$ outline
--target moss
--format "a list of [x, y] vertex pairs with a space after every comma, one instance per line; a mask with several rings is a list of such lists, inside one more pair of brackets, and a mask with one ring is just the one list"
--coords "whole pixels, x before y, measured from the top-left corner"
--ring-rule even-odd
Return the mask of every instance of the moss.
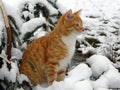
[[81, 45], [82, 43], [85, 47], [86, 46], [88, 45], [83, 41], [81, 41]]
[[102, 33], [101, 31], [100, 36], [108, 36], [103, 32]]
[[30, 61], [28, 61], [28, 62], [30, 66], [34, 72], [37, 72], [37, 69], [36, 69], [34, 64]]
[[95, 48], [99, 46], [98, 44], [100, 44], [100, 41], [94, 38], [90, 38], [86, 37], [85, 40], [91, 45]]
[[44, 26], [44, 24], [43, 24], [39, 26], [38, 26], [33, 30], [31, 32], [27, 32], [24, 36], [23, 41], [24, 42], [30, 43], [30, 41], [31, 43], [30, 38], [34, 36], [34, 32], [38, 30], [40, 27]]

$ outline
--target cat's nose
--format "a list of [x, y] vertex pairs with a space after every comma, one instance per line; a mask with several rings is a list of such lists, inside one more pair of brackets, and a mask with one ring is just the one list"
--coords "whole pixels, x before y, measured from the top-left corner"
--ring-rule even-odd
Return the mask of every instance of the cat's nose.
[[84, 28], [82, 28], [82, 31], [84, 31]]

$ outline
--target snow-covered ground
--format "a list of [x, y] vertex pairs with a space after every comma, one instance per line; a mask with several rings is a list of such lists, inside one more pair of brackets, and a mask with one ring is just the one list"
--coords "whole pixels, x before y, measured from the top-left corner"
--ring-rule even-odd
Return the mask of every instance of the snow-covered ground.
[[[120, 74], [117, 69], [113, 66], [113, 64], [109, 59], [102, 55], [94, 55], [87, 59], [85, 63], [82, 63], [77, 66], [69, 72], [68, 71], [68, 76], [65, 77], [64, 81], [58, 82], [55, 81], [52, 86], [47, 87], [43, 87], [39, 85], [38, 85], [34, 87], [33, 86], [33, 90], [109, 90], [109, 88], [120, 88]], [[1, 74], [0, 79], [6, 78], [10, 81], [15, 82], [17, 76], [19, 81], [21, 84], [23, 80], [29, 81], [26, 76], [21, 75], [17, 75], [18, 71], [17, 65], [14, 63], [10, 63], [12, 64], [12, 68], [9, 72], [6, 68], [6, 64], [4, 61], [4, 66], [0, 71]], [[17, 88], [17, 90], [25, 90], [22, 87], [21, 88]]]
[[[35, 87], [32, 88], [35, 90], [109, 90], [109, 88], [120, 88], [120, 74], [117, 69], [113, 66], [113, 64], [109, 59], [104, 56], [101, 56], [104, 54], [112, 54], [109, 50], [114, 44], [120, 41], [119, 35], [120, 21], [120, 0], [71, 0], [58, 0], [58, 4], [59, 3], [63, 4], [59, 6], [63, 13], [67, 10], [72, 8], [73, 12], [77, 10], [82, 9], [81, 17], [82, 17], [84, 24], [85, 29], [86, 31], [78, 36], [78, 40], [81, 42], [81, 46], [80, 50], [84, 51], [82, 52], [84, 53], [90, 50], [92, 50], [96, 51], [96, 54], [102, 54], [102, 55], [94, 55], [87, 59], [86, 63], [82, 63], [77, 66], [72, 70], [70, 71], [64, 80], [65, 81], [58, 82], [54, 82], [54, 84], [53, 85], [46, 88], [44, 88], [39, 85]], [[21, 0], [4, 0], [5, 5], [9, 14], [15, 15], [18, 22], [19, 27], [25, 28], [26, 31], [21, 31], [23, 36], [27, 31], [27, 28], [26, 28], [28, 24], [26, 22], [22, 27], [22, 20], [19, 20], [18, 15], [16, 15], [20, 13], [16, 12], [19, 6], [18, 5]], [[4, 66], [0, 71], [0, 79], [4, 79], [3, 75], [4, 76], [9, 80], [14, 82], [16, 78], [17, 77], [16, 72], [18, 73], [18, 69], [16, 63], [12, 63], [13, 70], [12, 68], [11, 71], [7, 71], [5, 61], [3, 66]], [[99, 47], [96, 48], [85, 41], [85, 37], [97, 39], [100, 43]], [[12, 55], [21, 58], [21, 52], [18, 51], [14, 49]], [[3, 24], [1, 20], [0, 22], [0, 28], [4, 26], [4, 22]], [[8, 7], [10, 6], [16, 10], [13, 11]], [[83, 40], [87, 45], [87, 48], [83, 43], [82, 45]], [[120, 60], [120, 56], [119, 55], [116, 60]], [[37, 19], [30, 22], [34, 22], [33, 21], [38, 22], [36, 21], [40, 19]], [[39, 35], [45, 35], [45, 32], [43, 32], [43, 33]], [[22, 88], [18, 88], [17, 90], [23, 90]], [[120, 54], [120, 52], [118, 49], [117, 54]], [[0, 19], [2, 20], [2, 15], [0, 15]], [[36, 23], [41, 25], [41, 22]], [[120, 45], [115, 46], [120, 48]], [[118, 63], [117, 67], [120, 67]], [[20, 81], [24, 78], [22, 78], [18, 81]], [[39, 1], [43, 1], [45, 0], [41, 0]], [[0, 36], [1, 38], [1, 34], [0, 32]], [[40, 0], [35, 0], [38, 1]], [[24, 25], [27, 24], [26, 26]]]
[[[35, 90], [111, 90], [108, 88], [120, 88], [120, 74], [116, 68], [115, 70], [115, 68], [112, 64], [109, 59], [104, 56], [100, 55], [94, 55], [92, 56], [91, 57], [87, 59], [86, 63], [82, 63], [77, 66], [72, 70], [69, 72], [68, 73], [68, 77], [67, 75], [65, 79], [63, 80], [65, 81], [58, 82], [54, 81], [53, 85], [50, 86], [45, 88], [46, 87], [40, 87], [42, 86], [38, 85], [35, 87], [32, 88]], [[89, 63], [89, 67], [88, 65]]]

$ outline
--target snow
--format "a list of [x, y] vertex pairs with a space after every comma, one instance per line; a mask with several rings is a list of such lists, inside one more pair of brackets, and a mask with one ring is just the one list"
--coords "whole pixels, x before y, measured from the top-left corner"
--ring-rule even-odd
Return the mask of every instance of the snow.
[[[77, 66], [69, 72], [68, 71], [68, 76], [66, 76], [64, 80], [60, 82], [58, 82], [54, 81], [53, 85], [50, 86], [45, 88], [39, 85], [38, 85], [35, 87], [33, 87], [33, 90], [64, 90], [81, 90], [79, 89], [86, 90], [102, 90], [107, 90], [109, 88], [120, 88], [120, 74], [116, 68], [115, 70], [115, 68], [112, 64], [107, 57], [100, 55], [94, 55], [87, 59], [86, 63], [82, 63]], [[25, 80], [29, 82], [30, 82], [28, 78], [24, 75], [23, 74], [19, 74], [18, 69], [16, 63], [12, 62], [11, 63], [12, 68], [9, 72], [6, 68], [6, 64], [4, 60], [3, 59], [4, 64], [5, 64], [0, 70], [1, 76], [0, 74], [0, 79], [6, 78], [12, 82], [16, 82], [16, 76], [19, 83], [21, 83]], [[92, 79], [91, 77], [97, 76], [98, 74], [99, 76], [99, 78]], [[97, 66], [91, 69], [92, 66], [96, 66], [95, 65]], [[104, 73], [101, 73], [101, 71], [104, 71]], [[87, 62], [89, 65], [89, 66], [86, 64]], [[102, 67], [97, 67], [98, 65]], [[103, 67], [102, 68], [102, 69], [99, 68]], [[107, 66], [107, 70], [106, 68]], [[5, 77], [2, 77], [3, 76]]]
[[113, 66], [111, 69], [108, 69], [110, 70], [103, 75], [108, 79], [108, 86], [111, 88], [120, 88], [120, 74]]
[[[114, 0], [66, 0], [58, 0], [57, 5], [59, 6], [59, 10], [63, 13], [65, 13], [68, 9], [72, 9], [74, 11], [73, 12], [78, 10], [82, 8], [82, 11], [81, 16], [83, 20], [86, 31], [77, 37], [80, 42], [84, 41], [85, 42], [86, 42], [88, 46], [87, 47], [82, 44], [81, 43], [81, 48], [79, 48], [80, 51], [81, 49], [83, 53], [85, 53], [90, 50], [94, 51], [98, 54], [102, 54], [100, 55], [94, 55], [87, 59], [86, 62], [80, 64], [70, 71], [69, 70], [68, 74], [63, 81], [59, 82], [54, 81], [53, 85], [50, 86], [45, 88], [39, 85], [33, 87], [33, 90], [111, 90], [108, 88], [120, 88], [120, 74], [116, 68], [114, 67], [120, 67], [120, 63], [114, 64], [106, 57], [102, 55], [107, 54], [105, 53], [110, 54], [109, 50], [115, 43], [120, 41], [120, 38], [116, 36], [113, 32], [118, 32], [119, 34], [119, 29], [114, 28], [112, 27], [114, 26], [118, 28], [120, 27], [120, 1], [118, 0], [114, 1]], [[48, 24], [45, 19], [41, 14], [39, 18], [34, 18], [32, 13], [33, 9], [33, 5], [38, 2], [43, 2], [46, 7], [50, 8], [50, 15], [57, 14], [58, 14], [58, 11], [51, 6], [46, 0], [26, 0], [22, 3], [30, 2], [31, 6], [30, 4], [29, 11], [30, 9], [31, 13], [27, 13], [27, 11], [23, 13], [25, 17], [29, 16], [33, 19], [27, 22], [25, 22], [19, 17], [21, 16], [19, 12], [21, 11], [18, 9], [22, 7], [21, 0], [3, 0], [3, 2], [7, 11], [8, 15], [10, 15], [14, 16], [14, 17], [17, 22], [16, 22], [20, 29], [22, 39], [24, 35], [29, 32], [32, 32], [35, 28], [36, 27], [41, 25], [44, 24], [48, 25]], [[24, 75], [23, 74], [19, 74], [18, 69], [17, 63], [12, 61], [11, 64], [12, 69], [9, 71], [7, 68], [6, 62], [4, 60], [0, 61], [3, 62], [2, 68], [0, 68], [0, 79], [8, 78], [6, 79], [10, 81], [8, 82], [16, 82], [16, 77], [20, 84], [21, 83], [25, 80], [29, 82], [30, 82], [28, 78]], [[91, 38], [91, 37], [100, 41], [101, 42], [99, 46], [100, 47], [95, 48], [84, 40], [86, 37]], [[18, 60], [22, 58], [22, 52], [19, 50], [13, 47], [12, 52], [12, 59], [16, 58], [16, 56]], [[31, 39], [36, 39], [47, 34], [46, 32], [42, 30], [44, 28], [39, 28], [34, 34], [34, 38]], [[4, 30], [4, 24], [2, 16], [0, 12], [0, 40], [1, 40], [2, 36], [2, 30]], [[115, 52], [119, 54], [120, 54], [120, 50], [119, 50]], [[20, 88], [16, 90], [25, 90], [22, 88]], [[120, 59], [120, 55], [115, 59]], [[104, 33], [106, 35], [100, 36], [102, 35], [99, 35]], [[23, 47], [27, 45], [24, 43]], [[55, 21], [58, 19], [52, 19]], [[104, 24], [106, 20], [107, 24]], [[16, 10], [11, 10], [14, 8]], [[0, 45], [1, 45], [1, 41], [0, 41]]]
[[41, 2], [46, 6], [48, 7], [46, 8], [50, 8], [50, 15], [57, 14], [58, 14], [58, 12], [55, 8], [51, 7], [53, 6], [51, 5], [45, 0], [35, 0], [37, 1], [30, 0], [35, 3], [37, 2]]
[[[6, 13], [11, 16], [14, 16], [14, 20], [15, 20], [19, 28], [20, 27], [22, 26], [22, 20], [20, 18], [18, 10], [19, 9], [18, 4], [19, 6], [18, 2], [19, 4], [21, 0], [11, 0], [13, 1], [2, 0], [5, 8], [7, 12]], [[11, 9], [15, 8], [14, 9], [14, 10]], [[3, 19], [2, 17], [1, 19]], [[13, 4], [13, 2], [14, 2], [14, 3]]]
[[9, 82], [13, 82], [13, 84], [16, 80], [17, 75], [18, 71], [18, 68], [16, 63], [11, 62], [11, 65], [12, 69], [10, 71], [8, 70], [6, 62], [3, 60], [3, 65], [1, 66], [3, 66], [0, 70], [0, 79], [4, 80], [5, 77], [8, 81], [9, 79]]
[[109, 89], [99, 88], [96, 90], [111, 90], [113, 89]]
[[[90, 65], [92, 70], [93, 76], [97, 78], [98, 77], [105, 72], [108, 71], [109, 67], [111, 64], [110, 60], [104, 56], [100, 55], [95, 55], [91, 56], [89, 59], [88, 58], [86, 62]], [[96, 60], [96, 58], [97, 58], [97, 59]]]
[[93, 90], [92, 85], [89, 79], [89, 78], [91, 75], [91, 69], [85, 64], [81, 64], [79, 65], [74, 69], [68, 73], [68, 77], [67, 75], [65, 79], [66, 80], [59, 82], [54, 81], [53, 85], [46, 88], [40, 87], [39, 85], [35, 87], [34, 86], [35, 90], [80, 90], [80, 88], [83, 90], [92, 90], [92, 88]]
[[[61, 3], [68, 9], [70, 9], [70, 8], [74, 11], [75, 11], [82, 8], [82, 11], [81, 16], [84, 23], [85, 31], [82, 35], [78, 36], [78, 39], [81, 43], [82, 45], [83, 40], [87, 37], [91, 37], [96, 39], [100, 41], [102, 43], [98, 45], [100, 46], [96, 48], [88, 48], [89, 46], [88, 44], [87, 47], [83, 45], [82, 48], [79, 49], [83, 52], [84, 52], [88, 51], [92, 49], [95, 49], [96, 53], [102, 53], [103, 55], [106, 54], [112, 55], [109, 51], [104, 49], [109, 48], [107, 49], [115, 48], [113, 47], [117, 41], [118, 43], [119, 41], [119, 35], [120, 34], [116, 35], [111, 32], [118, 32], [119, 34], [120, 22], [119, 15], [120, 13], [119, 8], [120, 2], [119, 0], [113, 1], [115, 0], [86, 0], [70, 0], [72, 1], [66, 0], [67, 1], [57, 0]], [[117, 60], [119, 60], [119, 58], [117, 57], [114, 58]], [[118, 52], [115, 51], [116, 53], [118, 56]], [[104, 33], [105, 35], [105, 36], [101, 34]], [[86, 41], [85, 43], [87, 44]], [[103, 49], [105, 50], [100, 50]], [[90, 46], [92, 46], [91, 44]], [[114, 28], [115, 27], [117, 28]], [[84, 51], [85, 50], [87, 51]]]
[[19, 74], [17, 78], [17, 79], [21, 85], [23, 81], [26, 80], [28, 82], [29, 82], [31, 81], [27, 78], [28, 77], [23, 74]]
[[[34, 87], [35, 90], [61, 90], [62, 89], [62, 90], [93, 90], [94, 89], [94, 90], [110, 90], [108, 88], [119, 88], [120, 85], [120, 73], [117, 71], [117, 69], [114, 68], [111, 62], [110, 62], [110, 60], [106, 57], [101, 55], [94, 55], [92, 56], [89, 59], [88, 58], [86, 63], [88, 63], [90, 65], [90, 67], [88, 67], [88, 65], [84, 63], [82, 63], [77, 66], [72, 70], [68, 73], [68, 76], [65, 77], [64, 81], [61, 81], [61, 82], [56, 82], [56, 81], [53, 83], [54, 84], [46, 88], [44, 88], [39, 85], [35, 87]], [[95, 79], [91, 79], [91, 77], [93, 77], [94, 74], [96, 76], [99, 74], [99, 78], [98, 78], [96, 80]], [[92, 65], [95, 66], [96, 65], [96, 67], [93, 68], [89, 68], [92, 67]], [[97, 67], [97, 65], [101, 66], [101, 67]], [[101, 71], [104, 71], [104, 73], [101, 73]], [[102, 67], [102, 69], [100, 70], [100, 68]], [[96, 69], [98, 69], [98, 71]], [[97, 65], [96, 64], [97, 63]], [[107, 69], [106, 68], [107, 67]], [[96, 70], [96, 71], [95, 71]], [[97, 72], [96, 71], [97, 71]], [[95, 72], [96, 72], [96, 73]]]
[[15, 89], [17, 90], [24, 90], [22, 87], [20, 88]]
[[63, 15], [67, 10], [65, 6], [62, 6], [64, 5], [60, 3], [59, 0], [57, 0], [57, 2], [56, 3], [59, 8], [58, 9]]
[[21, 59], [22, 57], [22, 53], [19, 49], [15, 48], [12, 48], [12, 59]]
[[[83, 80], [84, 81], [78, 82], [75, 84], [75, 88], [73, 90], [81, 90], [82, 89], [82, 90], [93, 90], [93, 88], [89, 80]], [[71, 89], [72, 90], [72, 89]]]
[[[89, 63], [91, 67], [93, 73], [93, 77], [94, 76], [99, 79], [96, 80], [97, 81], [93, 81], [93, 86], [96, 88], [100, 87], [101, 88], [119, 88], [120, 84], [120, 74], [116, 68], [115, 70], [115, 68], [112, 64], [109, 59], [104, 56], [100, 55], [95, 55], [91, 56], [88, 60], [87, 58], [87, 63]], [[98, 77], [99, 75], [99, 78]]]
[[0, 20], [0, 46], [2, 44], [1, 41], [3, 32], [4, 26], [4, 25]]
[[85, 64], [81, 64], [77, 66], [72, 70], [68, 73], [68, 77], [70, 77], [74, 79], [75, 80], [80, 80], [89, 79], [92, 74], [91, 69]]
[[43, 28], [39, 28], [34, 34], [34, 39], [36, 39], [46, 35], [48, 33], [44, 31]]
[[108, 87], [108, 82], [107, 78], [106, 78], [103, 76], [100, 77], [100, 78], [95, 81], [92, 82], [93, 86], [95, 90], [99, 88], [103, 88], [107, 89]]
[[40, 17], [42, 18], [35, 18], [23, 24], [23, 25], [21, 29], [22, 34], [21, 37], [22, 39], [23, 37], [27, 32], [31, 32], [37, 27], [42, 25], [43, 24], [47, 24], [47, 23], [44, 17]]

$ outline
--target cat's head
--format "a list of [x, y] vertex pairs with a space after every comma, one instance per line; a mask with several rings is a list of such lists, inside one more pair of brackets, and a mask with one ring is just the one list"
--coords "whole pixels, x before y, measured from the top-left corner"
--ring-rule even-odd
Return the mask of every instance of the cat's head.
[[70, 10], [64, 14], [60, 19], [58, 22], [58, 24], [61, 28], [61, 30], [62, 34], [67, 35], [69, 35], [73, 32], [77, 34], [79, 34], [79, 33], [84, 31], [83, 24], [83, 23], [80, 17], [79, 16], [79, 15], [81, 11], [81, 10], [78, 11], [74, 13], [72, 13], [72, 10]]

